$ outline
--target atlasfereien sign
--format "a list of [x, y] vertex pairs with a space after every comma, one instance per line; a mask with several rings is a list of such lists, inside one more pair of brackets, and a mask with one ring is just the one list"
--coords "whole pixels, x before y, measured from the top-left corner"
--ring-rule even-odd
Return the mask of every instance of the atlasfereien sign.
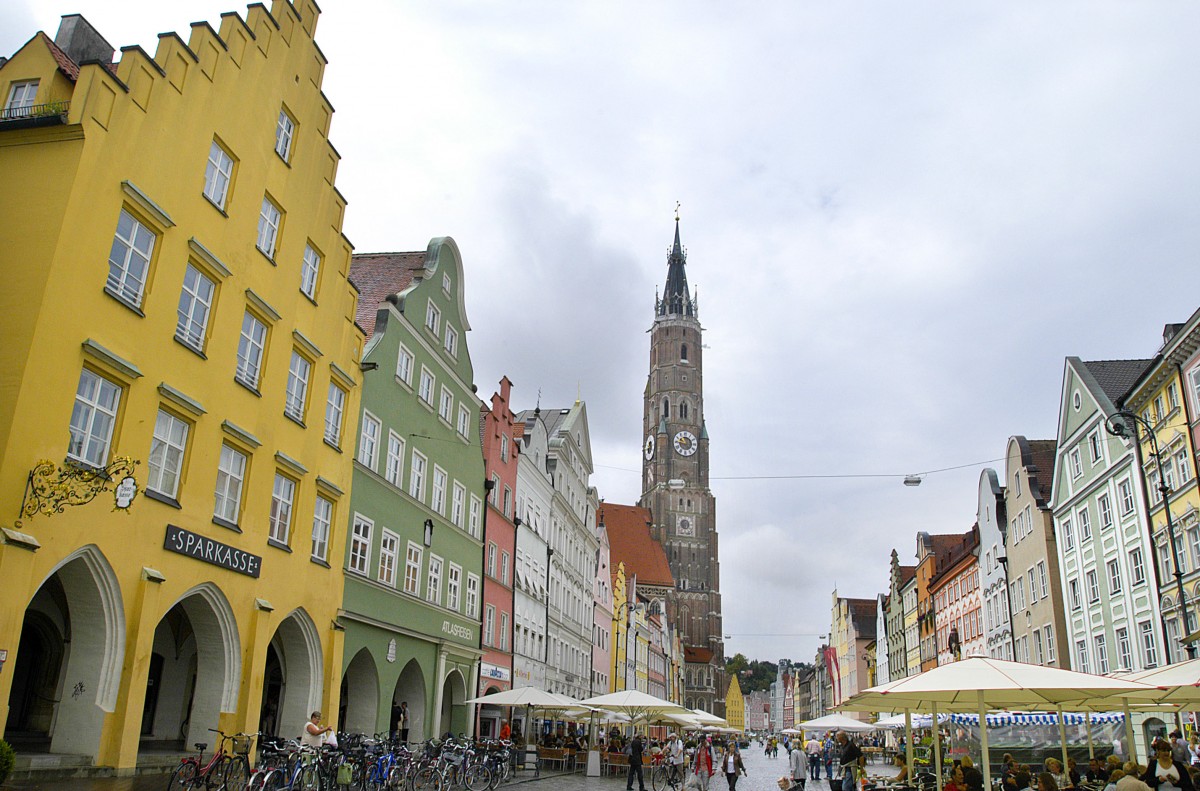
[[255, 578], [259, 578], [262, 558], [179, 527], [168, 524], [164, 544], [164, 548], [170, 551], [189, 556], [220, 567]]

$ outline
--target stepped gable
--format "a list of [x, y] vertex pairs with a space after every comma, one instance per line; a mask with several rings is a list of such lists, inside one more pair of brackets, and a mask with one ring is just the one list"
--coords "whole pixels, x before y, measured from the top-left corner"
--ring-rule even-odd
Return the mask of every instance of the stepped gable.
[[674, 588], [674, 581], [665, 552], [661, 544], [652, 537], [650, 531], [652, 520], [650, 512], [642, 507], [602, 503], [598, 508], [597, 519], [605, 524], [610, 544], [611, 569], [614, 574], [618, 563], [624, 563], [627, 580], [636, 574], [639, 585], [648, 585]]
[[[427, 251], [403, 252], [356, 254], [352, 258], [349, 280], [360, 293], [356, 311], [356, 323], [365, 333], [369, 340], [373, 335], [377, 313], [381, 304], [391, 296], [401, 293], [411, 285], [416, 273], [424, 267]], [[419, 324], [422, 319], [418, 316], [413, 324]]]

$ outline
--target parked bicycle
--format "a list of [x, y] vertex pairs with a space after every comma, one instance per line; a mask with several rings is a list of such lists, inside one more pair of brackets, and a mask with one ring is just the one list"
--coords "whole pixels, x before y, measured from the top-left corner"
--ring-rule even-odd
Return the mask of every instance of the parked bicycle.
[[[198, 755], [182, 757], [180, 764], [170, 777], [168, 783], [168, 791], [204, 788], [219, 791], [242, 791], [246, 789], [250, 774], [247, 756], [256, 734], [239, 733], [230, 735], [216, 729], [207, 729], [220, 737], [218, 747], [206, 764], [202, 758], [208, 743], [194, 743]], [[227, 743], [232, 748], [228, 753], [225, 748]]]

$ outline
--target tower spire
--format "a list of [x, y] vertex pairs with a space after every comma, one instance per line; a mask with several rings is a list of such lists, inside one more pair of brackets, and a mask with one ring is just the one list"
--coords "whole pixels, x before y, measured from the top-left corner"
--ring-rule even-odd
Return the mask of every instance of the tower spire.
[[657, 315], [662, 316], [675, 315], [696, 317], [696, 305], [689, 292], [686, 274], [686, 252], [681, 244], [679, 224], [680, 220], [679, 209], [680, 205], [677, 201], [675, 217], [675, 233], [673, 246], [668, 256], [668, 272], [662, 300], [656, 300]]

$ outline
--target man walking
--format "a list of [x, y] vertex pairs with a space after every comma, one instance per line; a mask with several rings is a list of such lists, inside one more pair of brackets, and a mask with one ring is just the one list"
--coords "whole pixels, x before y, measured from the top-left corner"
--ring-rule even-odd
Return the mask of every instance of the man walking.
[[854, 791], [857, 778], [857, 770], [865, 764], [865, 757], [860, 748], [850, 739], [845, 731], [837, 731], [836, 740], [841, 750], [840, 757], [840, 765], [842, 773], [842, 791]]
[[808, 759], [809, 778], [818, 781], [820, 780], [821, 762], [822, 746], [815, 733], [810, 734], [805, 747]]
[[646, 791], [643, 772], [643, 750], [644, 746], [640, 734], [635, 734], [627, 748], [629, 767], [627, 775], [627, 791], [633, 791], [633, 782], [635, 775], [638, 781], [639, 791]]
[[670, 733], [668, 739], [667, 751], [668, 755], [668, 784], [673, 787], [683, 785], [683, 770], [685, 759], [684, 743], [677, 733]]

